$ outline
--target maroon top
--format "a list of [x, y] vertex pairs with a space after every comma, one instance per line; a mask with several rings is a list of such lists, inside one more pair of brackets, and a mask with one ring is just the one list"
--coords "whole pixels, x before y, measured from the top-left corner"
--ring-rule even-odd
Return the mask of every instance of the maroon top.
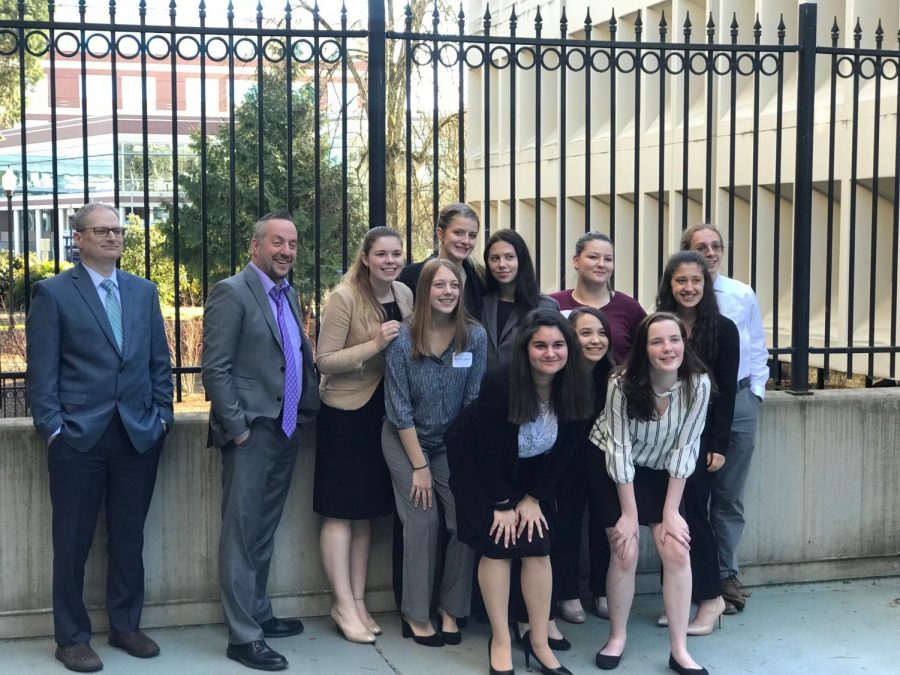
[[[614, 357], [617, 363], [622, 363], [630, 350], [633, 338], [638, 325], [647, 314], [639, 303], [631, 297], [619, 291], [614, 291], [609, 302], [600, 309], [609, 320], [611, 332], [610, 340]], [[573, 289], [566, 289], [549, 295], [558, 302], [561, 310], [567, 315], [570, 311], [584, 306], [573, 298]]]

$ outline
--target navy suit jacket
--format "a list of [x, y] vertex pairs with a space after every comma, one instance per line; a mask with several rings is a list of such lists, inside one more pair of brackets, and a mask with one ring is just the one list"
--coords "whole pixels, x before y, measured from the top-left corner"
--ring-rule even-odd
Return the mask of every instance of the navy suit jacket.
[[156, 286], [151, 282], [120, 270], [116, 271], [122, 308], [123, 348], [117, 346], [107, 315], [88, 271], [80, 265], [34, 284], [26, 325], [27, 345], [27, 391], [35, 426], [46, 440], [59, 428], [66, 443], [76, 450], [85, 452], [96, 444], [117, 411], [132, 443], [139, 453], [154, 447], [163, 432], [162, 420], [170, 429], [173, 423], [173, 389], [169, 351]]

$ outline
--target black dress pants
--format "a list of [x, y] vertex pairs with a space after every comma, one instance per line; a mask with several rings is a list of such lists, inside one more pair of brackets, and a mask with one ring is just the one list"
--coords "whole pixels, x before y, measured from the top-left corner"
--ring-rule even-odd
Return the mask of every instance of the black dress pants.
[[689, 528], [691, 539], [690, 561], [692, 574], [692, 597], [695, 602], [717, 598], [721, 594], [718, 549], [714, 533], [709, 520], [709, 505], [710, 491], [713, 474], [708, 471], [706, 458], [708, 450], [706, 442], [701, 442], [701, 448], [694, 473], [687, 479], [683, 496], [683, 503], [685, 518]]
[[559, 522], [551, 558], [553, 568], [554, 598], [560, 601], [581, 598], [581, 552], [584, 514], [588, 506], [589, 589], [593, 597], [606, 596], [606, 580], [610, 559], [609, 543], [599, 514], [597, 501], [589, 493], [589, 471], [606, 471], [602, 452], [586, 443], [579, 447], [557, 485], [557, 507], [559, 515]]
[[49, 483], [52, 506], [53, 572], [53, 604], [55, 641], [61, 646], [89, 642], [91, 635], [91, 623], [83, 601], [84, 567], [92, 543], [101, 505], [105, 502], [108, 539], [107, 610], [111, 631], [130, 632], [139, 629], [144, 597], [144, 572], [142, 556], [144, 537], [144, 525], [154, 489], [164, 434], [160, 425], [160, 438], [154, 447], [143, 453], [138, 453], [132, 444], [119, 418], [116, 414], [95, 446], [84, 452], [75, 451], [59, 434], [48, 448]]

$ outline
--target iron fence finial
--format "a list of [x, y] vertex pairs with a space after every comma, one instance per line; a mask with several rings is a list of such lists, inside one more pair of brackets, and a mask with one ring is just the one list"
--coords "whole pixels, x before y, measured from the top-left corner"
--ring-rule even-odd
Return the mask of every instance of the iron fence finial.
[[536, 35], [539, 37], [542, 29], [543, 20], [540, 9], [540, 6], [538, 6], [534, 22], [535, 26]]
[[857, 17], [857, 21], [854, 30], [854, 41], [856, 48], [859, 48], [861, 42], [862, 34], [861, 22], [859, 17]]
[[563, 5], [560, 20], [560, 27], [561, 37], [565, 38], [567, 34], [568, 19], [567, 18], [565, 5]]
[[515, 36], [516, 31], [517, 29], [518, 17], [516, 13], [515, 4], [512, 5], [511, 14], [509, 20], [509, 27], [511, 36]]
[[755, 41], [758, 45], [761, 38], [762, 31], [762, 27], [759, 16], [759, 14], [757, 11], [753, 29]]
[[170, 17], [174, 19], [176, 16], [177, 9], [176, 4], [176, 0], [170, 0], [169, 7], [170, 12], [169, 10]]
[[590, 13], [590, 8], [588, 7], [586, 11], [584, 22], [584, 26], [586, 34], [590, 35], [592, 31], [593, 22]]
[[411, 7], [410, 3], [407, 3], [404, 9], [404, 24], [406, 32], [411, 32], [412, 28], [412, 22], [413, 16]]
[[684, 38], [685, 42], [690, 42], [690, 37], [692, 33], [692, 23], [690, 17], [690, 13], [691, 12], [687, 11], [685, 20], [683, 24], [683, 28]]
[[202, 23], [205, 23], [206, 15], [206, 5], [205, 0], [200, 0], [198, 11], [199, 17]]
[[233, 22], [234, 16], [234, 7], [233, 0], [229, 0], [227, 11], [227, 18], [229, 21], [229, 23]]
[[837, 48], [840, 34], [840, 30], [838, 24], [836, 14], [833, 20], [833, 24], [831, 30], [832, 46]]
[[877, 27], [875, 32], [876, 38], [876, 46], [880, 49], [882, 45], [884, 32], [881, 19], [879, 18]]
[[780, 14], [780, 18], [777, 30], [777, 34], [779, 39], [779, 44], [783, 44], [785, 38], [786, 32], [786, 26], [783, 18], [783, 14], [784, 13]]
[[738, 36], [739, 26], [736, 16], [736, 12], [733, 12], [733, 18], [730, 27], [733, 41], [737, 41], [736, 40]]
[[615, 15], [615, 11], [613, 8], [611, 15], [611, 17], [608, 24], [611, 37], [611, 39], [615, 40], [615, 35], [617, 31], [617, 20]]
[[639, 9], [634, 23], [635, 35], [638, 36], [642, 33], [643, 28], [642, 11], [643, 10]]
[[438, 29], [440, 21], [440, 13], [439, 15], [437, 0], [435, 0], [434, 7], [432, 14], [432, 18], [433, 30], [434, 33], [438, 33]]
[[261, 23], [263, 19], [263, 7], [262, 2], [263, 1], [259, 0], [257, 7], [257, 13], [256, 17], [258, 23]]
[[489, 4], [487, 2], [485, 12], [483, 16], [483, 27], [486, 32], [490, 30], [492, 19], [491, 13], [490, 11]]

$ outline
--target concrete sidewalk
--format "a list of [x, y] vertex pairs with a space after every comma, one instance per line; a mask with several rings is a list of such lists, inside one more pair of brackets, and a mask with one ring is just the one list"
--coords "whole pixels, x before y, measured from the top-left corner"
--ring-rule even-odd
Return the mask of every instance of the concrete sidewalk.
[[[689, 645], [695, 659], [716, 674], [744, 673], [798, 675], [842, 675], [850, 673], [900, 673], [900, 577], [867, 580], [755, 588], [746, 611], [723, 619], [722, 629], [706, 637], [690, 638]], [[284, 654], [290, 662], [289, 672], [341, 675], [345, 673], [459, 675], [487, 673], [487, 626], [475, 623], [464, 629], [462, 645], [437, 649], [422, 647], [401, 638], [397, 613], [377, 615], [385, 632], [373, 647], [344, 642], [328, 618], [309, 618], [304, 635], [270, 642], [271, 646]], [[135, 675], [246, 675], [252, 671], [224, 658], [226, 635], [223, 625], [148, 630], [161, 645], [162, 655], [142, 662], [106, 645], [106, 635], [97, 635], [92, 643], [105, 663], [104, 673]], [[638, 675], [667, 673], [668, 644], [666, 631], [654, 625], [661, 608], [660, 595], [637, 595], [630, 624], [629, 644], [617, 673]], [[0, 673], [65, 673], [63, 666], [54, 660], [52, 639], [0, 640]], [[608, 623], [591, 615], [583, 625], [560, 624], [574, 648], [557, 656], [574, 673], [599, 673], [592, 658], [607, 636]], [[526, 673], [522, 651], [514, 650], [514, 664], [518, 673]]]

